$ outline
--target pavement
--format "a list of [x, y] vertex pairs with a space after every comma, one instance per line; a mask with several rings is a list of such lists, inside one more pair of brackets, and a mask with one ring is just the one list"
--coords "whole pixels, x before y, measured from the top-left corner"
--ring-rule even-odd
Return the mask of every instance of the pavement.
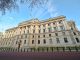
[[0, 60], [80, 60], [80, 52], [0, 52]]

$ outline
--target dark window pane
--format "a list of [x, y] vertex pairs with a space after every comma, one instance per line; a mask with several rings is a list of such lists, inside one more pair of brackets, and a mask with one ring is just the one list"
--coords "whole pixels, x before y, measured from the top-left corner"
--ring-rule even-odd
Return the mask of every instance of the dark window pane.
[[51, 34], [49, 34], [49, 37], [51, 37]]
[[24, 40], [24, 44], [26, 44], [26, 40]]
[[79, 43], [80, 42], [78, 38], [76, 38], [77, 43]]
[[45, 37], [45, 35], [42, 36]]
[[38, 44], [40, 44], [40, 40], [38, 40]]
[[46, 44], [46, 40], [44, 38], [43, 43]]
[[57, 43], [61, 43], [60, 42], [59, 38], [56, 38]]
[[34, 44], [34, 40], [32, 40], [32, 44]]
[[74, 35], [77, 35], [75, 34], [77, 33], [73, 32]]
[[64, 38], [64, 42], [67, 43], [68, 43], [68, 42], [67, 38]]
[[58, 36], [58, 33], [55, 33], [56, 36]]

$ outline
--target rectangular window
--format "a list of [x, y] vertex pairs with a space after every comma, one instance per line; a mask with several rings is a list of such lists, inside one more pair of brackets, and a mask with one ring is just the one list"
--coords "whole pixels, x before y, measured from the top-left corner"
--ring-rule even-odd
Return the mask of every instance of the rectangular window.
[[59, 21], [59, 24], [62, 24], [62, 21]]
[[45, 24], [42, 26], [45, 27]]
[[45, 37], [45, 35], [42, 36]]
[[19, 41], [16, 41], [16, 45], [18, 42]]
[[64, 38], [64, 42], [67, 43], [68, 43], [68, 42], [67, 38]]
[[51, 32], [51, 28], [52, 27], [48, 28], [48, 31]]
[[40, 38], [40, 35], [38, 35], [38, 38]]
[[25, 38], [27, 38], [27, 35], [25, 35]]
[[65, 32], [62, 32], [63, 35], [65, 35]]
[[55, 33], [56, 36], [58, 36], [58, 33]]
[[33, 33], [35, 33], [35, 30], [33, 30]]
[[49, 34], [49, 37], [51, 37], [51, 34]]
[[24, 44], [26, 44], [26, 40], [24, 40]]
[[29, 33], [29, 30], [27, 30], [27, 33]]
[[25, 35], [25, 30], [24, 33]]
[[40, 34], [40, 29], [39, 32]]
[[23, 38], [23, 35], [21, 35], [21, 38]]
[[46, 44], [46, 40], [44, 38], [43, 43]]
[[43, 29], [43, 33], [45, 33], [45, 29]]
[[79, 43], [80, 42], [78, 38], [76, 38], [77, 43]]
[[32, 44], [34, 44], [34, 40], [32, 40]]
[[50, 26], [50, 23], [48, 23], [48, 26]]
[[64, 27], [62, 26], [60, 26], [60, 30], [64, 30]]
[[34, 39], [34, 34], [33, 37]]
[[49, 39], [50, 44], [52, 44], [53, 43], [52, 39]]
[[55, 22], [53, 22], [53, 25], [55, 25]]
[[54, 27], [54, 31], [57, 31], [57, 27]]
[[75, 34], [77, 33], [73, 32], [74, 35], [77, 35]]
[[38, 40], [38, 44], [40, 44], [40, 40]]
[[61, 43], [60, 42], [59, 38], [56, 38], [57, 43]]

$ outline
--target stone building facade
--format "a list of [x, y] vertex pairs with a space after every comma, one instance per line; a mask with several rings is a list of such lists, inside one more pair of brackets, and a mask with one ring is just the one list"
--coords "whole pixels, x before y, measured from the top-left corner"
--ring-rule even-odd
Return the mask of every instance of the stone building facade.
[[40, 21], [37, 19], [33, 19], [26, 21], [23, 22], [18, 25], [17, 27], [11, 28], [5, 31], [4, 35], [0, 37], [0, 47], [9, 47], [16, 48], [20, 47], [22, 49], [34, 48], [43, 47], [61, 47], [76, 46], [80, 46], [80, 32], [76, 27], [75, 22], [71, 20], [72, 21], [67, 21], [65, 16], [57, 16], [59, 17], [51, 18], [50, 18], [46, 20]]

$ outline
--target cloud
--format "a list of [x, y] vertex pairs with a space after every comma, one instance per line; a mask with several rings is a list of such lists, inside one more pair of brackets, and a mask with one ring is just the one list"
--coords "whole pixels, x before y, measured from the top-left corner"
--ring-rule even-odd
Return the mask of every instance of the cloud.
[[47, 6], [48, 12], [49, 12], [51, 17], [54, 17], [58, 15], [59, 14], [55, 6], [51, 0], [49, 0], [48, 4], [47, 2]]
[[78, 30], [80, 31], [80, 25], [77, 25]]

